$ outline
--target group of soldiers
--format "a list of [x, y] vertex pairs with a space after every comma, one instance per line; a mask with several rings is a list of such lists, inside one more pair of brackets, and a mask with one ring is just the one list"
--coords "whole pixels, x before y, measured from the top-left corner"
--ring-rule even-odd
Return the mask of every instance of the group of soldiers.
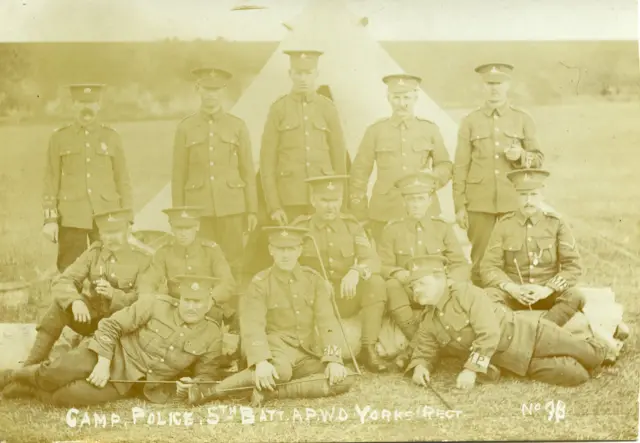
[[[178, 124], [173, 150], [172, 207], [165, 210], [173, 236], [154, 251], [130, 239], [133, 221], [131, 185], [119, 134], [98, 120], [103, 85], [73, 85], [71, 89], [77, 120], [57, 130], [50, 138], [44, 181], [44, 235], [58, 245], [58, 275], [51, 284], [52, 304], [38, 325], [36, 340], [21, 368], [0, 373], [3, 397], [33, 396], [60, 405], [88, 405], [140, 394], [151, 402], [164, 402], [175, 394], [194, 405], [226, 397], [264, 399], [329, 396], [348, 391], [361, 363], [371, 372], [387, 372], [400, 366], [419, 386], [428, 384], [441, 350], [466, 360], [455, 384], [469, 390], [479, 380], [498, 380], [501, 369], [551, 384], [576, 385], [585, 382], [599, 366], [613, 362], [608, 342], [600, 337], [578, 338], [562, 328], [585, 304], [576, 284], [582, 271], [575, 239], [560, 215], [540, 209], [546, 172], [530, 114], [510, 104], [508, 93], [513, 66], [496, 62], [476, 67], [487, 92], [486, 102], [463, 119], [453, 163], [436, 124], [413, 113], [421, 78], [406, 73], [384, 77], [392, 114], [367, 128], [353, 162], [349, 162], [338, 111], [331, 99], [315, 90], [321, 51], [289, 51], [292, 90], [270, 106], [263, 134], [257, 176], [246, 122], [222, 109], [223, 94], [232, 74], [216, 68], [194, 70], [201, 108]], [[376, 348], [385, 312], [411, 343], [400, 359], [392, 362], [378, 355]], [[472, 243], [471, 264], [467, 261], [451, 223], [442, 218], [436, 192], [452, 180], [457, 222]], [[52, 359], [49, 354], [65, 326], [86, 337], [79, 345]], [[341, 320], [359, 315], [361, 320], [360, 353], [355, 356]], [[379, 172], [369, 200], [366, 192], [374, 164]], [[630, 331], [620, 323], [615, 336], [624, 341]], [[263, 190], [265, 218], [260, 216], [259, 184]], [[233, 370], [233, 359], [240, 357], [240, 370]]]

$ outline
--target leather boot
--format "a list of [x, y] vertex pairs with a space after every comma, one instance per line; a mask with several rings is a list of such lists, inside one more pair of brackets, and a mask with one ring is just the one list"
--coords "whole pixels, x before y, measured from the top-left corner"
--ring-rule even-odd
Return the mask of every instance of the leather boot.
[[36, 396], [36, 388], [30, 385], [20, 382], [12, 381], [2, 390], [2, 394], [3, 398], [24, 398]]
[[375, 345], [366, 345], [361, 352], [361, 359], [367, 369], [372, 372], [378, 373], [387, 371], [388, 367], [386, 363], [377, 353], [375, 349]]
[[3, 389], [8, 385], [14, 381], [14, 376], [15, 370], [10, 369], [6, 369], [4, 370], [0, 370], [0, 389]]
[[27, 366], [40, 363], [47, 359], [54, 345], [59, 337], [54, 336], [43, 330], [38, 330], [35, 341], [26, 360], [23, 362], [23, 366]]
[[13, 381], [20, 383], [26, 384], [33, 387], [37, 387], [35, 379], [35, 375], [37, 371], [40, 367], [40, 364], [33, 364], [19, 369], [15, 370], [13, 376]]
[[250, 398], [252, 393], [252, 388], [255, 388], [252, 370], [245, 370], [228, 377], [219, 383], [215, 384], [194, 384], [189, 388], [188, 397], [189, 404], [194, 405], [202, 404], [213, 400], [223, 398], [246, 399]]

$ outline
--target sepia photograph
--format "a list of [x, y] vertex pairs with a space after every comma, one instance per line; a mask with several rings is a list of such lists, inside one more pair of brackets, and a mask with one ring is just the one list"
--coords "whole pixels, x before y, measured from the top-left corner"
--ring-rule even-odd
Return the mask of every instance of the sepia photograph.
[[637, 336], [640, 323], [640, 130], [640, 9], [636, 0], [485, 0], [6, 0], [0, 3], [0, 442], [58, 442], [637, 441], [639, 437], [640, 353]]

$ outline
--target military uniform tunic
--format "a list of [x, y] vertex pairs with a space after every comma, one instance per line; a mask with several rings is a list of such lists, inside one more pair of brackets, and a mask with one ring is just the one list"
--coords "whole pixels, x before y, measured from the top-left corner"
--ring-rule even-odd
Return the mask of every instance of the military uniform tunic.
[[195, 239], [193, 243], [185, 247], [178, 244], [173, 240], [159, 248], [154, 255], [151, 265], [140, 279], [140, 293], [154, 293], [160, 291], [164, 292], [165, 288], [160, 289], [162, 283], [166, 283], [166, 292], [173, 297], [179, 298], [179, 283], [175, 277], [182, 275], [194, 275], [209, 276], [219, 278], [221, 282], [212, 290], [212, 296], [216, 304], [221, 306], [232, 298], [236, 288], [236, 284], [230, 268], [220, 248], [216, 243], [201, 239]]
[[124, 153], [120, 136], [115, 130], [103, 124], [94, 123], [84, 126], [74, 122], [57, 130], [50, 137], [45, 166], [43, 185], [42, 202], [45, 223], [57, 222], [59, 226], [57, 267], [61, 273], [87, 249], [87, 235], [91, 242], [98, 240], [98, 233], [93, 220], [94, 214], [132, 206], [132, 191]]
[[[359, 218], [368, 218], [373, 221], [384, 222], [403, 217], [405, 212], [402, 196], [394, 186], [395, 182], [408, 174], [427, 169], [436, 174], [440, 180], [440, 188], [450, 180], [452, 164], [438, 127], [431, 121], [417, 117], [406, 120], [390, 117], [377, 122], [367, 128], [350, 171], [351, 181], [350, 193], [352, 206]], [[366, 194], [374, 163], [377, 165], [377, 179], [373, 188], [367, 216], [366, 211]], [[441, 211], [436, 195], [431, 211], [436, 215]]]
[[201, 111], [186, 118], [179, 124], [175, 135], [172, 184], [173, 206], [198, 206], [204, 209], [203, 215], [219, 217], [257, 212], [257, 196], [255, 174], [250, 140], [246, 124], [236, 116], [225, 112], [209, 115]]
[[[534, 317], [522, 316], [505, 308], [491, 303], [482, 290], [468, 283], [453, 282], [438, 303], [433, 307], [426, 310], [415, 341], [415, 348], [407, 371], [421, 365], [432, 372], [436, 364], [439, 350], [445, 347], [453, 353], [467, 358], [463, 368], [480, 373], [486, 373], [490, 363], [521, 376], [527, 375], [539, 380], [557, 384], [571, 384], [573, 375], [581, 376], [587, 369], [593, 369], [603, 361], [604, 355], [601, 347], [576, 338], [553, 323]], [[576, 371], [576, 361], [584, 367]]]
[[321, 175], [342, 174], [346, 172], [346, 151], [343, 133], [337, 109], [331, 100], [315, 93], [304, 94], [290, 93], [277, 100], [270, 108], [263, 134], [260, 155], [260, 171], [268, 213], [294, 206], [309, 206], [309, 186], [303, 181], [307, 178]]
[[[517, 195], [513, 185], [507, 177], [508, 172], [521, 168], [537, 168], [541, 166], [544, 158], [537, 139], [535, 124], [529, 114], [509, 104], [505, 104], [501, 108], [493, 109], [485, 105], [466, 116], [460, 125], [453, 174], [453, 193], [456, 212], [462, 209], [472, 212], [482, 212], [494, 214], [510, 212], [518, 208]], [[511, 161], [506, 158], [504, 150], [513, 145], [522, 147], [525, 153], [517, 160]]]
[[378, 246], [378, 251], [382, 264], [382, 274], [385, 279], [391, 278], [394, 272], [406, 269], [407, 262], [415, 256], [430, 255], [442, 255], [448, 259], [448, 276], [453, 279], [465, 282], [469, 277], [469, 265], [463, 254], [462, 248], [450, 224], [438, 216], [427, 216], [420, 220], [414, 220], [408, 217], [390, 221], [384, 229], [381, 240]]
[[[526, 309], [526, 307], [517, 303], [500, 288], [503, 283], [534, 284], [550, 287], [554, 292], [548, 299], [544, 299], [532, 306], [538, 309], [544, 306], [548, 310], [556, 301], [569, 304], [572, 308], [561, 316], [561, 325], [583, 306], [583, 297], [575, 286], [578, 279], [581, 275], [580, 256], [576, 246], [576, 241], [566, 223], [555, 213], [543, 211], [536, 212], [533, 216], [527, 217], [519, 210], [505, 215], [498, 220], [489, 241], [489, 246], [481, 263], [480, 272], [484, 284], [488, 289], [489, 293], [507, 302], [512, 308]], [[549, 319], [553, 321], [559, 320], [554, 313]]]
[[[65, 325], [70, 327], [83, 335], [87, 335], [95, 330], [99, 320], [133, 303], [137, 299], [139, 276], [148, 269], [152, 256], [146, 251], [133, 245], [127, 244], [117, 251], [111, 251], [103, 247], [101, 242], [96, 242], [86, 251], [53, 282], [51, 290], [54, 304], [45, 315], [38, 328], [46, 331], [57, 338]], [[92, 319], [91, 324], [87, 324], [75, 322], [70, 311], [71, 305], [76, 301], [83, 301], [89, 309]], [[95, 291], [95, 282], [101, 279], [107, 280], [114, 289], [112, 298], [110, 300]], [[83, 293], [83, 285], [86, 279], [90, 282], [89, 297]]]
[[[336, 302], [341, 316], [346, 319], [362, 311], [362, 343], [366, 345], [376, 344], [381, 327], [386, 295], [384, 282], [380, 274], [380, 260], [364, 230], [355, 217], [342, 213], [337, 220], [327, 221], [316, 215], [299, 217], [293, 221], [292, 226], [306, 228], [316, 241], [322, 261], [332, 284]], [[360, 280], [356, 288], [356, 297], [349, 299], [340, 297], [341, 281], [351, 269], [358, 271]], [[307, 238], [303, 244], [303, 252], [299, 262], [321, 272], [318, 255], [311, 239]]]
[[[145, 295], [134, 304], [106, 319], [102, 320], [94, 336], [90, 341], [88, 348], [100, 356], [111, 359], [111, 379], [133, 381], [144, 379], [151, 381], [172, 380], [184, 370], [195, 364], [194, 375], [196, 380], [214, 380], [220, 376], [218, 361], [222, 354], [222, 333], [218, 324], [207, 317], [197, 324], [186, 324], [178, 312], [179, 301], [169, 296], [149, 296]], [[158, 385], [151, 383], [144, 386], [144, 395], [151, 402], [163, 404], [171, 394]], [[133, 384], [114, 382], [116, 389], [124, 396], [131, 388]], [[170, 387], [175, 391], [175, 386]]]
[[297, 265], [292, 272], [286, 272], [274, 266], [257, 274], [250, 284], [246, 292], [240, 296], [240, 326], [242, 347], [246, 355], [249, 368], [264, 360], [275, 359], [283, 360], [285, 365], [292, 366], [296, 364], [303, 353], [326, 362], [342, 362], [340, 349], [342, 341], [339, 324], [330, 301], [330, 288], [326, 281], [315, 271], [310, 268]]

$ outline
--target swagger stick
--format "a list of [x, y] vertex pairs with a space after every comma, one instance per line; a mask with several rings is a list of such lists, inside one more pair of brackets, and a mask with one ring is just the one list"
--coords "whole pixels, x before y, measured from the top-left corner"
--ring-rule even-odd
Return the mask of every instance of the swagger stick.
[[[514, 258], [513, 261], [515, 265], [520, 281], [521, 285], [524, 285], [524, 283], [522, 275], [516, 258]], [[529, 302], [527, 305], [530, 311], [532, 310], [531, 305]]]
[[[335, 294], [333, 290], [331, 290], [332, 296], [330, 297], [333, 309], [338, 320], [338, 321], [344, 341], [350, 354], [357, 373], [359, 375], [363, 375], [356, 360], [355, 356], [347, 338], [342, 322], [337, 305], [335, 301]], [[318, 245], [315, 239], [311, 234], [305, 235], [310, 238], [314, 246], [315, 251], [318, 258], [325, 281], [330, 285], [331, 285], [327, 272], [322, 259]]]

